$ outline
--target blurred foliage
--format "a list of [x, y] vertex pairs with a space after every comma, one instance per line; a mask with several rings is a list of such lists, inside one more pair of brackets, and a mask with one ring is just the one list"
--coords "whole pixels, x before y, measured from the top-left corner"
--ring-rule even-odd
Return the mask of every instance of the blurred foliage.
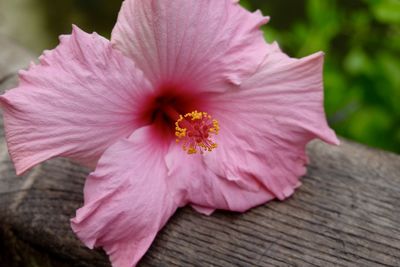
[[266, 14], [271, 15], [271, 22], [263, 28], [268, 41], [277, 40], [285, 52], [292, 56], [302, 57], [320, 50], [326, 52], [324, 77], [325, 83], [325, 105], [330, 124], [338, 134], [367, 144], [400, 153], [400, 0], [306, 0], [280, 1], [276, 0], [262, 1], [244, 1], [250, 9], [261, 9]]
[[[291, 56], [300, 57], [322, 50], [326, 53], [325, 74], [325, 106], [331, 126], [341, 135], [374, 146], [400, 153], [400, 82], [400, 0], [249, 0], [241, 0], [241, 4], [251, 10], [261, 9], [263, 13], [271, 16], [271, 22], [263, 28], [267, 41], [277, 40], [283, 50]], [[45, 7], [48, 30], [54, 36], [52, 46], [58, 41], [55, 37], [61, 33], [68, 33], [71, 29], [71, 23], [77, 24], [86, 31], [96, 31], [109, 38], [122, 0], [72, 0], [66, 1], [38, 0]]]

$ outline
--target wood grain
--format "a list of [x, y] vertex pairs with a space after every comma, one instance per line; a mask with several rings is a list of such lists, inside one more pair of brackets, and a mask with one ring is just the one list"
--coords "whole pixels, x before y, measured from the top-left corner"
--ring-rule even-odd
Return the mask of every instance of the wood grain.
[[[218, 212], [208, 217], [196, 213], [189, 208], [179, 210], [160, 234], [139, 266], [345, 266], [400, 266], [400, 156], [368, 148], [343, 139], [340, 147], [329, 146], [317, 141], [310, 144], [308, 150], [311, 159], [307, 175], [302, 179], [303, 183], [294, 196], [285, 202], [273, 201], [243, 214]], [[23, 177], [16, 177], [4, 143], [2, 123], [0, 118], [0, 267], [39, 266], [49, 267], [56, 266], [110, 266], [106, 256], [99, 250], [92, 251], [82, 246], [69, 228], [69, 220], [82, 204], [82, 187], [88, 171], [64, 159], [51, 160], [37, 167]], [[0, 91], [16, 85], [15, 72], [26, 65], [34, 56], [11, 41], [0, 37]]]

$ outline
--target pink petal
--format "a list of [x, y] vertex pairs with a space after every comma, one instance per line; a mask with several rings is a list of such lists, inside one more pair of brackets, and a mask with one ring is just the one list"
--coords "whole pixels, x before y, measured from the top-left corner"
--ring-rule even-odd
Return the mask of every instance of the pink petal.
[[180, 146], [172, 145], [166, 158], [168, 170], [168, 179], [169, 187], [174, 189], [174, 198], [181, 200], [180, 206], [190, 202], [196, 211], [208, 215], [216, 209], [220, 209], [243, 212], [253, 207], [264, 203], [274, 198], [273, 194], [260, 183], [256, 180], [239, 182], [235, 181], [231, 181], [220, 175], [216, 172], [208, 168], [204, 159], [213, 153], [201, 155], [199, 154], [189, 155], [182, 150]]
[[56, 49], [44, 53], [38, 65], [32, 65], [28, 71], [21, 71], [19, 86], [0, 96], [0, 105], [4, 111], [6, 136], [10, 153], [19, 174], [33, 166], [45, 160], [59, 155], [71, 158], [88, 165], [93, 165], [105, 149], [119, 138], [129, 136], [140, 125], [137, 112], [137, 105], [145, 95], [146, 89], [150, 88], [149, 84], [130, 59], [111, 47], [110, 42], [96, 34], [90, 35], [75, 27], [71, 35], [60, 37], [61, 43]]
[[123, 4], [117, 23], [113, 31], [112, 40], [115, 47], [134, 60], [156, 87], [161, 85], [170, 84], [174, 86], [183, 86], [188, 90], [224, 91], [228, 83], [239, 85], [243, 79], [253, 73], [261, 63], [267, 51], [267, 46], [259, 27], [267, 22], [268, 18], [262, 16], [260, 12], [251, 13], [240, 7], [237, 1], [227, 0], [210, 1], [188, 0], [150, 0], [146, 1], [138, 0], [126, 0]]
[[241, 90], [234, 91], [216, 96], [212, 99], [211, 109], [220, 121], [221, 131], [217, 138], [218, 148], [205, 157], [206, 166], [219, 176], [225, 177], [229, 180], [245, 184], [255, 179], [262, 184], [277, 197], [281, 199], [289, 197], [300, 184], [299, 177], [305, 174], [306, 170], [307, 157], [305, 153], [305, 146], [311, 139], [318, 138], [332, 144], [340, 143], [334, 133], [327, 124], [323, 107], [323, 90], [322, 79], [323, 53], [318, 53], [299, 60], [289, 58], [285, 55], [275, 46], [274, 51], [267, 58], [262, 68], [252, 77], [243, 83]]
[[177, 204], [170, 195], [166, 177], [167, 172], [164, 160], [166, 149], [152, 142], [150, 127], [144, 127], [136, 131], [129, 141], [125, 140], [119, 141], [108, 149], [100, 159], [96, 170], [87, 179], [85, 186], [85, 202], [83, 207], [77, 211], [76, 217], [71, 220], [73, 230], [86, 245], [91, 248], [101, 246], [107, 252], [114, 267], [122, 267], [135, 266], [140, 259], [148, 249], [157, 233], [176, 210]]

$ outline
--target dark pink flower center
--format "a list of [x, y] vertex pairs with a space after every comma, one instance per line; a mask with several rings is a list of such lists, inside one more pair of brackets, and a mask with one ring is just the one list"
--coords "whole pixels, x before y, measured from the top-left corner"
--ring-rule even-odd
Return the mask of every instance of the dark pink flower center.
[[183, 149], [189, 154], [193, 154], [198, 152], [211, 151], [218, 146], [211, 138], [218, 133], [219, 127], [218, 122], [207, 113], [202, 110], [207, 110], [206, 101], [206, 97], [201, 95], [196, 94], [189, 90], [179, 90], [178, 87], [168, 86], [160, 89], [156, 95], [146, 97], [146, 100], [141, 109], [141, 119], [144, 125], [153, 125], [155, 139], [162, 143], [170, 142], [172, 138], [175, 138], [177, 143], [181, 143]]

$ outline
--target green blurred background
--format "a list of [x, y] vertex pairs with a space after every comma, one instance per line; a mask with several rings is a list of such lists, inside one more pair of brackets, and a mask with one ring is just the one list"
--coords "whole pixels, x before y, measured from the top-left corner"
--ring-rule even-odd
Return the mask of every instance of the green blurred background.
[[[261, 9], [265, 15], [271, 16], [271, 21], [263, 30], [268, 41], [277, 40], [285, 52], [294, 57], [301, 57], [320, 50], [326, 52], [325, 77], [325, 105], [330, 125], [342, 136], [373, 146], [400, 153], [400, 89], [400, 0], [241, 0], [241, 4], [251, 10]], [[71, 31], [71, 23], [75, 24], [87, 31], [96, 31], [108, 38], [115, 21], [122, 0], [0, 0], [0, 34], [10, 36], [39, 54], [42, 50], [54, 47], [58, 43], [57, 36]]]

